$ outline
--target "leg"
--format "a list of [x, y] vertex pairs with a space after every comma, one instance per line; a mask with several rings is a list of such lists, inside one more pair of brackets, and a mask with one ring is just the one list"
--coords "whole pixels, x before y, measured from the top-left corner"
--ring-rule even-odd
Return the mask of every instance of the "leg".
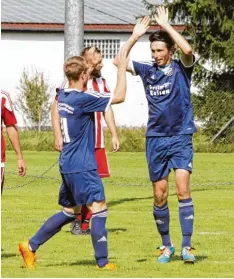
[[117, 268], [114, 264], [108, 262], [108, 247], [107, 238], [106, 221], [108, 213], [107, 207], [105, 201], [101, 201], [99, 202], [92, 202], [94, 203], [88, 205], [89, 210], [92, 212], [92, 216], [91, 235], [93, 245], [95, 253], [95, 258], [97, 263], [97, 267], [100, 268], [108, 269], [113, 270]]
[[85, 235], [90, 234], [89, 224], [91, 219], [92, 215], [91, 211], [88, 209], [86, 205], [82, 205], [81, 209], [81, 213], [77, 215], [76, 221], [75, 219], [71, 224], [71, 228], [70, 232], [75, 235]]
[[182, 234], [182, 255], [185, 262], [194, 262], [196, 258], [192, 255], [191, 250], [191, 237], [193, 232], [194, 214], [194, 209], [190, 191], [190, 172], [184, 169], [176, 169], [175, 173], [176, 185], [176, 190], [179, 203], [179, 212], [180, 222]]
[[160, 233], [162, 240], [162, 245], [160, 248], [160, 255], [158, 259], [158, 262], [162, 263], [166, 263], [170, 261], [170, 257], [174, 254], [175, 250], [173, 246], [172, 245], [169, 232], [169, 211], [167, 201], [169, 189], [168, 191], [168, 176], [156, 182], [153, 182], [154, 196], [154, 207], [153, 214], [157, 227], [159, 233]]
[[160, 233], [162, 240], [162, 244], [165, 246], [171, 246], [171, 241], [169, 231], [169, 211], [167, 203], [168, 193], [168, 175], [167, 177], [159, 181], [155, 182], [153, 182], [154, 196], [154, 207], [153, 214], [157, 227], [159, 233]]
[[3, 167], [1, 167], [1, 195], [2, 195], [4, 184], [4, 172], [5, 168]]
[[35, 266], [36, 256], [35, 252], [39, 247], [41, 245], [47, 241], [57, 233], [60, 231], [63, 226], [69, 223], [75, 219], [76, 217], [75, 213], [79, 213], [79, 208], [75, 207], [73, 208], [65, 208], [60, 212], [54, 215], [47, 220], [38, 231], [29, 241], [25, 241], [21, 242], [18, 246], [18, 248], [23, 258], [25, 267], [32, 268], [36, 267]]
[[72, 208], [65, 208], [60, 212], [56, 214], [51, 217], [46, 221], [35, 235], [29, 240], [29, 244], [32, 251], [35, 252], [39, 247], [39, 246], [43, 244], [60, 231], [63, 226], [71, 222], [76, 218], [76, 213], [77, 215], [80, 211], [80, 207], [76, 207]]
[[89, 225], [92, 215], [91, 211], [90, 211], [86, 205], [83, 205], [81, 208], [81, 229], [84, 234], [88, 234], [89, 232]]

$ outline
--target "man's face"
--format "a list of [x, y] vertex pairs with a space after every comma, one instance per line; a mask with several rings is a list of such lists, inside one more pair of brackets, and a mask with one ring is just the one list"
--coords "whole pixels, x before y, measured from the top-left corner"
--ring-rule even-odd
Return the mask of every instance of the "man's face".
[[93, 62], [95, 65], [93, 71], [91, 73], [91, 77], [97, 78], [101, 76], [101, 70], [103, 66], [102, 59], [102, 55], [100, 53], [96, 53], [94, 54], [94, 58]]
[[158, 41], [154, 41], [153, 43], [152, 41], [150, 48], [151, 46], [151, 50], [152, 58], [154, 59], [158, 66], [164, 66], [170, 64], [170, 63], [172, 56], [172, 51], [168, 50], [167, 46], [165, 42]]

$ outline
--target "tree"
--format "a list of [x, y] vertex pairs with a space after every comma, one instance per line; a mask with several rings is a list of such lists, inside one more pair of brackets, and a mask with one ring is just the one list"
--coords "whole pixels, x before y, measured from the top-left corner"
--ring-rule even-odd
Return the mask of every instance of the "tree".
[[[184, 35], [190, 38], [193, 47], [200, 57], [199, 62], [195, 68], [193, 80], [195, 85], [198, 89], [199, 93], [192, 95], [195, 109], [195, 114], [198, 120], [202, 121], [205, 129], [210, 136], [215, 134], [233, 115], [234, 95], [234, 4], [234, 0], [179, 0], [171, 1], [164, 1], [169, 9], [172, 23], [176, 24], [180, 23], [185, 25]], [[154, 13], [155, 7], [145, 0], [142, 1], [151, 12]]]
[[33, 126], [37, 126], [39, 133], [41, 130], [41, 126], [46, 125], [49, 119], [48, 116], [50, 109], [50, 103], [49, 86], [44, 77], [43, 73], [38, 73], [36, 70], [31, 76], [27, 73], [25, 68], [20, 79], [20, 83], [18, 88], [20, 92], [16, 104], [17, 109], [21, 112], [23, 117], [29, 124]]

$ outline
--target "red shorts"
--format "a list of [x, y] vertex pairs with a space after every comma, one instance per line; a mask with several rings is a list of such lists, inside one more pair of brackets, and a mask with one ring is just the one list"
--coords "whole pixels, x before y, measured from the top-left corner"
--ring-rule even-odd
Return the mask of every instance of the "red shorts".
[[96, 148], [95, 151], [95, 155], [98, 167], [97, 172], [98, 170], [98, 173], [101, 178], [108, 177], [110, 176], [109, 166], [108, 164], [107, 157], [106, 153], [105, 148]]

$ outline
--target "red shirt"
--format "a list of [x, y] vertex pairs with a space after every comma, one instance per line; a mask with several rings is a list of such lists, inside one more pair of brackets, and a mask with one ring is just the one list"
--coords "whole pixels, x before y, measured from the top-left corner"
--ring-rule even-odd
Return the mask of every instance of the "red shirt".
[[4, 138], [3, 133], [3, 121], [6, 126], [8, 126], [18, 124], [15, 116], [14, 113], [10, 97], [10, 95], [6, 92], [2, 90], [1, 91], [1, 162], [5, 162], [6, 160], [5, 151], [6, 147]]
[[[95, 148], [103, 148], [105, 147], [104, 142], [103, 123], [103, 116], [102, 112], [95, 112]], [[111, 94], [107, 86], [106, 81], [103, 77], [99, 77], [101, 78], [94, 78], [88, 81], [87, 88], [84, 89], [88, 91], [89, 92], [93, 92], [93, 91], [101, 93], [102, 92], [110, 93]], [[58, 93], [58, 90], [66, 87], [67, 85], [67, 79], [65, 79], [60, 87], [57, 89], [56, 90]], [[55, 99], [57, 100], [57, 95]]]

